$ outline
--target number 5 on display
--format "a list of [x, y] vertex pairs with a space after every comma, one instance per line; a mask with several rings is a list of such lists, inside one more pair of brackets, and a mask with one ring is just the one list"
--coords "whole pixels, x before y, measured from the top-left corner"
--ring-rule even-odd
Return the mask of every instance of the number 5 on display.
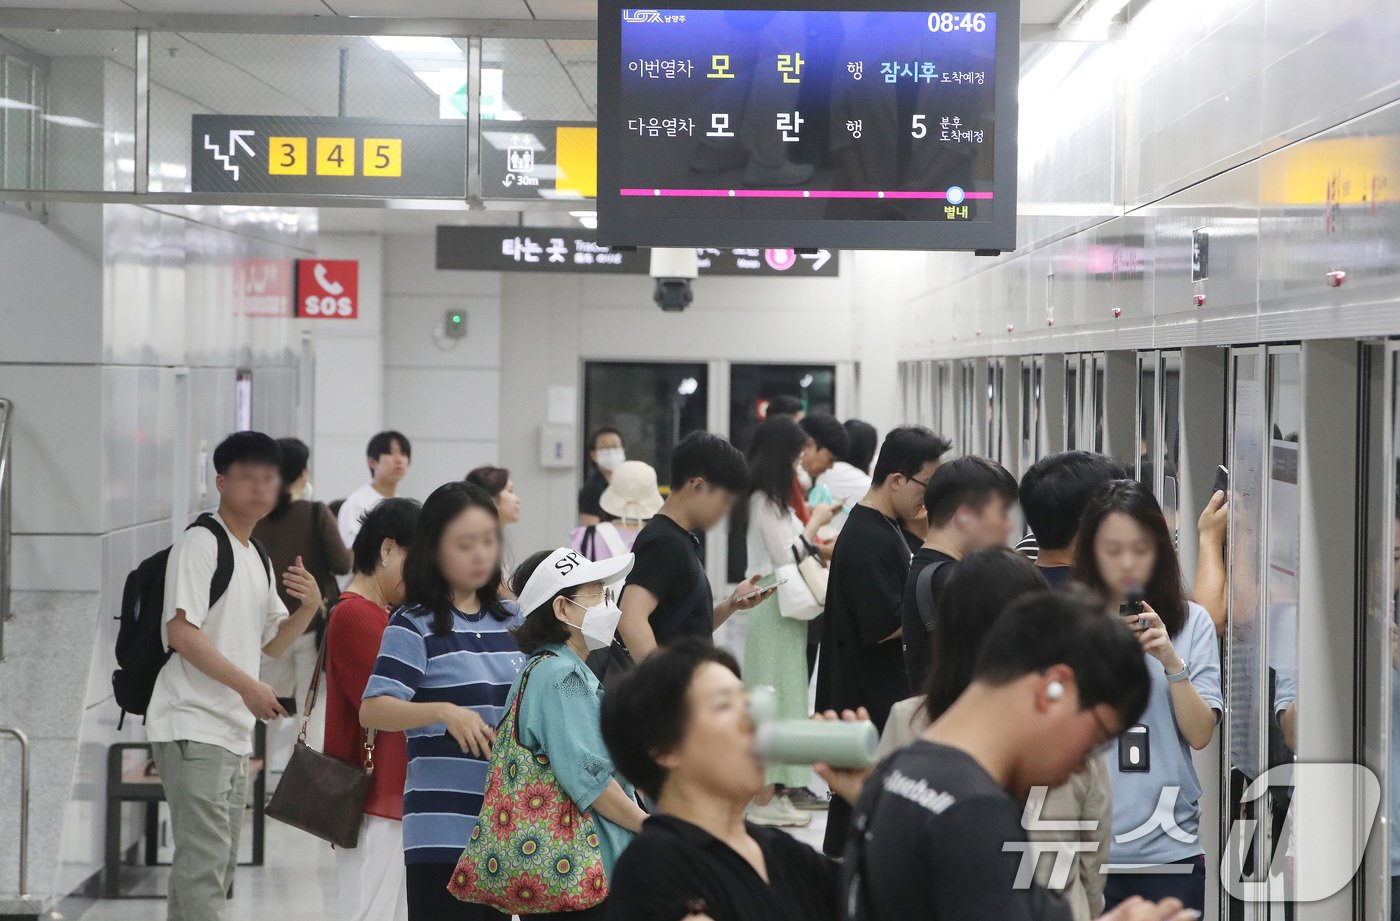
[[363, 174], [367, 177], [402, 177], [402, 140], [395, 138], [366, 138], [363, 143]]
[[911, 136], [916, 139], [924, 138], [927, 134], [927, 127], [925, 123], [926, 116], [922, 114], [915, 114], [912, 118]]

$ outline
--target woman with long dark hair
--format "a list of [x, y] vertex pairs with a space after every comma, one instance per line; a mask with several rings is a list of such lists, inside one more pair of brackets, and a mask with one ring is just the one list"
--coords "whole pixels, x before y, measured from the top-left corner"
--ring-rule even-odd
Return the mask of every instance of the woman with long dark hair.
[[[1204, 911], [1205, 865], [1199, 834], [1201, 786], [1192, 762], [1191, 749], [1202, 750], [1210, 741], [1223, 708], [1218, 647], [1214, 624], [1204, 608], [1186, 599], [1175, 547], [1161, 507], [1149, 490], [1134, 480], [1118, 480], [1104, 485], [1091, 499], [1079, 524], [1073, 577], [1103, 595], [1115, 617], [1122, 612], [1130, 626], [1137, 630], [1152, 680], [1152, 694], [1140, 724], [1121, 737], [1118, 751], [1109, 755], [1114, 790], [1112, 863], [1142, 866], [1142, 872], [1110, 874], [1105, 891], [1108, 908], [1135, 894], [1151, 900], [1174, 896], [1189, 908]], [[1162, 815], [1161, 805], [1171, 805], [1171, 814]], [[1175, 790], [1170, 804], [1163, 796]]]
[[403, 828], [410, 921], [499, 917], [493, 910], [457, 901], [447, 892], [448, 881], [475, 824], [485, 784], [487, 760], [507, 694], [524, 660], [511, 632], [524, 621], [519, 607], [497, 595], [501, 582], [501, 533], [496, 504], [485, 490], [463, 481], [438, 487], [422, 506], [413, 542], [404, 561], [404, 604], [390, 620], [359, 713], [365, 728], [406, 732], [409, 761], [404, 791]]
[[[281, 490], [276, 508], [255, 525], [251, 535], [265, 544], [274, 572], [283, 572], [300, 558], [305, 569], [315, 578], [323, 598], [322, 612], [330, 610], [339, 598], [339, 588], [335, 577], [351, 572], [351, 553], [342, 542], [336, 518], [324, 504], [310, 500], [309, 448], [297, 438], [279, 438]], [[319, 612], [309, 627], [282, 657], [261, 656], [260, 679], [273, 687], [279, 695], [305, 701], [325, 627], [324, 614]], [[292, 752], [299, 723], [298, 719], [280, 719], [268, 725], [268, 756], [271, 773], [279, 776]], [[279, 580], [278, 591], [289, 610], [295, 610], [299, 603], [289, 595]]]
[[[790, 416], [774, 416], [762, 422], [755, 431], [748, 456], [751, 491], [747, 512], [748, 577], [763, 576], [760, 586], [773, 584], [775, 571], [786, 566], [789, 581], [802, 578], [793, 568], [797, 560], [816, 553], [817, 532], [830, 521], [836, 506], [822, 505], [809, 510], [794, 508], [796, 469], [809, 438]], [[777, 692], [779, 718], [805, 719], [808, 712], [807, 621], [783, 615], [783, 591], [761, 602], [748, 613], [743, 668], [749, 686], [772, 686]], [[801, 791], [811, 781], [811, 770], [804, 766], [774, 766], [767, 769], [766, 784], [748, 814], [749, 821], [763, 825], [794, 826], [810, 824], [810, 815], [794, 807], [789, 797], [776, 791], [779, 785]]]

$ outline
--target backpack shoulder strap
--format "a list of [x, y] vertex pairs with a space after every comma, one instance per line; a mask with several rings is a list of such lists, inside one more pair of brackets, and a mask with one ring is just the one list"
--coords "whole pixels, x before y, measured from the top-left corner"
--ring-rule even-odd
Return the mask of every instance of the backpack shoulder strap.
[[224, 527], [211, 515], [206, 513], [200, 515], [187, 529], [201, 527], [213, 534], [216, 540], [217, 550], [216, 568], [211, 580], [209, 604], [210, 609], [225, 594], [232, 579], [234, 568], [234, 560], [232, 542]]
[[935, 621], [935, 604], [933, 594], [933, 578], [937, 571], [946, 565], [948, 561], [938, 561], [925, 566], [920, 572], [916, 581], [916, 604], [920, 619], [926, 631], [930, 632], [934, 629]]
[[610, 551], [611, 557], [615, 558], [624, 556], [629, 552], [615, 525], [609, 522], [603, 522], [596, 526], [596, 535], [601, 538]]
[[265, 545], [260, 539], [250, 536], [250, 543], [258, 553], [268, 577], [270, 584], [273, 579], [273, 568], [269, 553]]

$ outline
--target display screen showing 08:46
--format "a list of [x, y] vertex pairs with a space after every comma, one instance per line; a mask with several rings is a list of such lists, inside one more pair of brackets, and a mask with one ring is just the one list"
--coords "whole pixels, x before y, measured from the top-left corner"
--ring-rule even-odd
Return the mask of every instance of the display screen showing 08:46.
[[991, 222], [997, 193], [994, 171], [998, 14], [992, 11], [783, 11], [736, 9], [623, 10], [621, 27], [621, 102], [617, 122], [606, 129], [621, 136], [619, 207], [632, 216], [947, 222]]

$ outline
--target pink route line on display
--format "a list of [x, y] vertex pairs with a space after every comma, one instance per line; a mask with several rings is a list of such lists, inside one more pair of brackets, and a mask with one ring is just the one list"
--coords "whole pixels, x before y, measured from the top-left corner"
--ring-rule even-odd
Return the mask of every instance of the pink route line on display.
[[[680, 189], [624, 188], [619, 190], [622, 196], [635, 197], [721, 197], [754, 198], [884, 199], [946, 199], [947, 191], [874, 191], [852, 190], [762, 190], [740, 189]], [[964, 192], [964, 198], [968, 200], [993, 200], [993, 192]]]

